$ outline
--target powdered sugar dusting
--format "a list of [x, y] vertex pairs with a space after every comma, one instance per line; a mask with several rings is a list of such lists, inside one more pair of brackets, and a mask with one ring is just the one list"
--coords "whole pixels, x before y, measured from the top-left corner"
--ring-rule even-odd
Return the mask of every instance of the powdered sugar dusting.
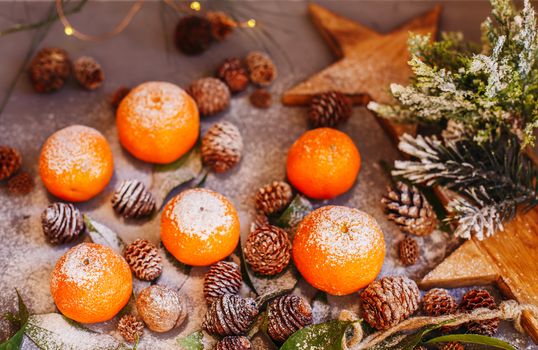
[[367, 214], [356, 209], [340, 206], [325, 206], [313, 212], [318, 215], [311, 215], [306, 218], [305, 222], [310, 228], [310, 235], [305, 244], [306, 251], [315, 250], [320, 250], [326, 253], [326, 262], [332, 266], [337, 266], [346, 262], [349, 258], [358, 257], [363, 257], [368, 255], [373, 246], [378, 245], [378, 241], [382, 238], [381, 230], [374, 218]]
[[138, 86], [130, 92], [126, 99], [121, 103], [126, 105], [119, 108], [126, 108], [130, 114], [129, 117], [132, 122], [149, 131], [153, 130], [157, 127], [165, 129], [168, 128], [177, 128], [184, 118], [178, 118], [178, 115], [185, 107], [187, 95], [185, 91], [173, 84], [165, 82], [148, 82]]
[[80, 125], [73, 125], [55, 132], [46, 142], [44, 149], [47, 168], [59, 176], [68, 176], [73, 170], [77, 170], [82, 173], [88, 174], [93, 177], [99, 176], [103, 171], [100, 160], [103, 156], [97, 152], [102, 149], [100, 145], [105, 141], [104, 136], [98, 131], [92, 128]]
[[168, 208], [169, 212], [167, 216], [171, 217], [178, 230], [189, 235], [195, 235], [202, 239], [206, 239], [210, 236], [216, 233], [224, 233], [227, 231], [222, 229], [232, 224], [232, 218], [230, 215], [230, 208], [227, 204], [227, 199], [215, 192], [203, 189], [196, 189], [183, 192]]

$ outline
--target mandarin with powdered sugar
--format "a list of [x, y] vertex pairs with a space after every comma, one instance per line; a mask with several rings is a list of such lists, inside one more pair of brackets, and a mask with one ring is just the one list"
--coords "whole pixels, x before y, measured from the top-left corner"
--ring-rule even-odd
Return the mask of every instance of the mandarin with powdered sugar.
[[240, 225], [238, 215], [232, 203], [223, 195], [208, 189], [197, 188], [184, 191], [170, 201], [164, 208], [161, 220], [161, 240], [168, 251], [182, 263], [194, 266], [207, 266], [223, 259], [232, 253], [238, 244], [240, 235]]
[[305, 279], [316, 288], [333, 295], [345, 295], [353, 293], [366, 286], [375, 279], [381, 270], [385, 255], [385, 243], [383, 234], [375, 219], [371, 216], [357, 209], [341, 206], [324, 206], [308, 214], [299, 225], [293, 243], [293, 257], [296, 267]]

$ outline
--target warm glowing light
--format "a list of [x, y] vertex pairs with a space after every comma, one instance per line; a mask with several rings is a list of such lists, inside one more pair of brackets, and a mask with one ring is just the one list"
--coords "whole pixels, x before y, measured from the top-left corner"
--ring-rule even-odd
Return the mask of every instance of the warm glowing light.
[[247, 26], [251, 28], [255, 27], [256, 25], [256, 20], [253, 19], [249, 19], [247, 22]]
[[64, 29], [65, 34], [69, 36], [71, 36], [73, 33], [73, 28], [69, 26], [66, 26]]
[[193, 1], [192, 3], [191, 1], [190, 8], [195, 11], [199, 11], [201, 10], [201, 6], [200, 2], [197, 1]]

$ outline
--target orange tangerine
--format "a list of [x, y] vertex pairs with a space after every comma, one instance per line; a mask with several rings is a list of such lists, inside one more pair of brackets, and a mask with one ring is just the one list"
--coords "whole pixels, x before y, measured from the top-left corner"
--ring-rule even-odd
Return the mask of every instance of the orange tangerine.
[[236, 210], [231, 202], [221, 194], [210, 190], [197, 188], [184, 191], [170, 201], [164, 208], [161, 221], [161, 239], [166, 249], [182, 263], [195, 266], [205, 266], [210, 265], [223, 259], [232, 253], [238, 244], [240, 235], [240, 224]]
[[326, 206], [315, 210], [305, 217], [298, 227], [293, 243], [293, 258], [297, 268], [304, 278], [313, 286], [332, 295], [345, 295], [353, 293], [366, 286], [375, 279], [381, 270], [385, 255], [385, 243], [383, 234], [375, 219], [369, 215], [356, 209], [342, 206]]
[[195, 102], [186, 92], [176, 85], [165, 82], [146, 82], [133, 89], [121, 102], [116, 113], [116, 120], [120, 142], [134, 157], [147, 162], [164, 164], [172, 162], [178, 159], [192, 148], [199, 136], [200, 123], [198, 110]]
[[342, 132], [331, 128], [318, 128], [304, 133], [291, 147], [288, 153], [287, 164], [287, 176], [290, 182], [297, 190], [314, 199], [330, 199], [346, 192], [353, 186], [359, 172], [361, 163], [360, 153], [349, 136]]
[[90, 127], [79, 125], [73, 125], [55, 132], [47, 139], [42, 148], [39, 160], [39, 172], [43, 183], [49, 192], [62, 199], [75, 202], [87, 200], [95, 196], [103, 190], [109, 182], [113, 174], [113, 156], [108, 142], [100, 132]]
[[69, 318], [82, 323], [93, 323], [107, 321], [114, 317], [128, 302], [132, 293], [132, 277], [130, 269], [124, 258], [108, 247], [93, 243], [82, 243], [70, 249], [59, 259], [53, 271], [50, 284], [51, 293], [55, 303], [62, 314]]

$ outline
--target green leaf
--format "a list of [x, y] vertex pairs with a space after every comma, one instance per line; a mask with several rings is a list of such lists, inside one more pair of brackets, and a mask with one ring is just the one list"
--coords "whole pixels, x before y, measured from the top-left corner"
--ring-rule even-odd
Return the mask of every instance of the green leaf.
[[122, 256], [125, 244], [121, 238], [112, 230], [106, 226], [94, 220], [87, 215], [84, 215], [84, 219], [87, 229], [87, 231], [92, 241], [92, 242], [106, 246], [107, 246], [114, 250], [114, 251]]
[[16, 332], [11, 338], [4, 342], [0, 344], [0, 350], [13, 350], [20, 349], [22, 343], [23, 337], [25, 333], [25, 329], [26, 325], [25, 325]]
[[6, 318], [12, 322], [18, 323], [20, 328], [11, 338], [0, 344], [0, 350], [11, 350], [20, 349], [20, 348], [30, 315], [28, 310], [18, 290], [16, 290], [18, 301], [18, 316], [11, 313], [6, 314]]
[[18, 300], [18, 306], [19, 310], [18, 311], [18, 316], [19, 322], [21, 326], [27, 323], [29, 316], [29, 312], [18, 290], [16, 290], [16, 292]]
[[178, 344], [182, 350], [202, 350], [204, 349], [203, 338], [203, 332], [201, 331], [197, 331], [185, 337], [180, 338], [176, 339]]
[[344, 348], [346, 333], [355, 322], [333, 320], [325, 323], [308, 326], [298, 331], [288, 338], [288, 339], [279, 350], [341, 350]]
[[457, 342], [468, 343], [472, 344], [483, 345], [500, 349], [511, 350], [516, 350], [516, 348], [508, 343], [503, 341], [499, 339], [486, 336], [473, 334], [454, 334], [452, 335], [448, 335], [435, 338], [429, 340], [424, 344], [433, 344], [437, 343], [457, 341]]
[[276, 225], [282, 228], [295, 228], [302, 220], [305, 216], [313, 210], [313, 206], [311, 202], [307, 199], [301, 195], [296, 195], [295, 197], [289, 205], [281, 215], [275, 222]]
[[198, 143], [185, 155], [176, 161], [169, 164], [157, 165], [154, 166], [153, 179], [151, 191], [155, 196], [158, 202], [156, 207], [161, 207], [170, 193], [177, 187], [195, 178], [201, 173], [203, 168], [202, 163], [200, 146]]

